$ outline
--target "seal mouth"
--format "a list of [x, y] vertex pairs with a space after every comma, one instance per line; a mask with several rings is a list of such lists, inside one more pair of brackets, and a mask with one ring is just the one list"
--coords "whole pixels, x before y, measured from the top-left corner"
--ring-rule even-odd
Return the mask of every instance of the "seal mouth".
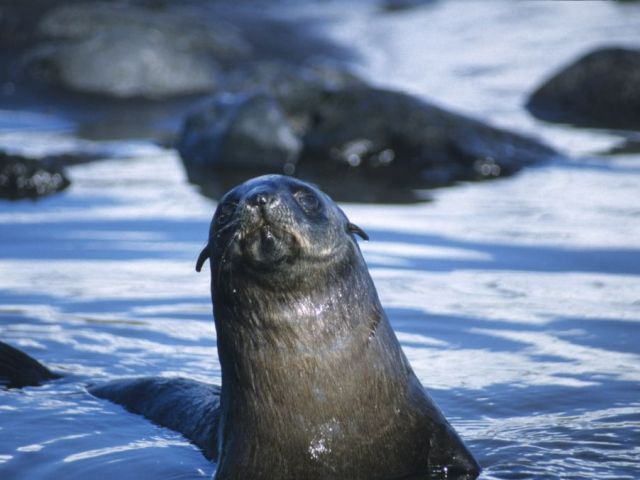
[[267, 269], [271, 267], [276, 267], [285, 261], [294, 258], [298, 250], [298, 243], [296, 235], [286, 229], [277, 226], [263, 219], [259, 223], [248, 230], [242, 233], [239, 240], [242, 253], [247, 262], [252, 265], [261, 269]]

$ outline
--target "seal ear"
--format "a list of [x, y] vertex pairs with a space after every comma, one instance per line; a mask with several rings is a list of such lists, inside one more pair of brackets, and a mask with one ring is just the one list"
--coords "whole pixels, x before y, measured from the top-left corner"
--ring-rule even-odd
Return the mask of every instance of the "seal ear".
[[196, 272], [200, 272], [205, 261], [209, 258], [210, 258], [209, 252], [210, 248], [209, 249], [209, 244], [207, 244], [200, 253], [197, 260], [196, 265]]
[[347, 232], [353, 234], [355, 234], [359, 236], [363, 239], [368, 241], [369, 240], [369, 236], [368, 235], [363, 229], [356, 225], [352, 223], [348, 223], [347, 226]]

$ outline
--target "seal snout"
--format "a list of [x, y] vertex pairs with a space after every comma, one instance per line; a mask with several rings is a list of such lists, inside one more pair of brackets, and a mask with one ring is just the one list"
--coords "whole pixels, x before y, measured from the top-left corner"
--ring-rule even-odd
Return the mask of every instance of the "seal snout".
[[248, 207], [253, 208], [257, 208], [263, 210], [271, 208], [278, 202], [278, 192], [268, 186], [259, 186], [247, 194], [245, 202]]
[[262, 185], [255, 188], [244, 196], [242, 203], [242, 212], [241, 216], [246, 231], [249, 233], [258, 229], [266, 229], [269, 234], [269, 227], [278, 227], [280, 223], [280, 218], [282, 215], [282, 203], [279, 197], [279, 192], [267, 185]]
[[249, 206], [261, 208], [267, 208], [275, 202], [275, 193], [267, 190], [262, 189], [258, 191], [251, 194], [247, 199], [247, 203]]
[[291, 233], [287, 219], [290, 219], [288, 202], [282, 197], [285, 193], [276, 186], [268, 184], [259, 184], [242, 196], [240, 203], [240, 222], [241, 234], [239, 238], [244, 257], [249, 263], [262, 268], [269, 266], [275, 266], [285, 259], [295, 254], [295, 241]]

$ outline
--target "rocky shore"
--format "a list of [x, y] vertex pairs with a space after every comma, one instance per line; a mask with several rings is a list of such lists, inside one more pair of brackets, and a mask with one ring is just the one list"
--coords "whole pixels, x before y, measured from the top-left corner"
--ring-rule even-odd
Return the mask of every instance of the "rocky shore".
[[552, 122], [569, 123], [579, 126], [640, 131], [640, 50], [616, 47], [607, 47], [592, 51], [561, 69], [536, 89], [528, 100], [527, 107], [531, 113], [540, 118]]
[[[4, 66], [2, 98], [13, 106], [38, 105], [62, 110], [77, 123], [79, 133], [101, 138], [125, 136], [152, 138], [178, 150], [190, 181], [200, 186], [204, 194], [216, 198], [232, 186], [252, 176], [269, 173], [291, 174], [316, 183], [339, 201], [403, 203], [427, 199], [426, 189], [511, 175], [528, 166], [545, 162], [563, 155], [538, 140], [448, 110], [422, 98], [368, 84], [353, 73], [350, 66], [356, 57], [349, 47], [330, 40], [309, 20], [288, 21], [271, 14], [266, 6], [196, 0], [178, 3], [166, 1], [73, 1], [37, 0], [38, 8], [32, 11], [17, 3], [3, 6], [0, 24], [6, 31], [0, 38], [0, 66]], [[638, 51], [610, 48], [591, 53], [555, 76], [533, 93], [526, 107], [540, 119], [607, 128], [637, 129], [640, 125], [639, 104], [640, 63]], [[28, 197], [59, 190], [69, 184], [59, 161], [53, 174], [65, 179], [56, 188], [32, 189]], [[5, 181], [2, 197], [17, 198]]]

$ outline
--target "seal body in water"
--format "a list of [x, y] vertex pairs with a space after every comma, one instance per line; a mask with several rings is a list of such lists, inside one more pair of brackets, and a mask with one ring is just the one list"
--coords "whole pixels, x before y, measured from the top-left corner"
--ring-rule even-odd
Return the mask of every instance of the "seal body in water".
[[404, 355], [386, 317], [353, 233], [363, 235], [328, 196], [311, 186], [289, 177], [267, 176], [251, 180], [232, 190], [222, 199], [212, 222], [209, 244], [199, 262], [199, 267], [206, 255], [211, 258], [212, 290], [222, 381], [217, 480], [249, 478], [256, 479], [323, 479], [327, 478], [356, 479], [395, 478], [446, 469], [477, 473], [478, 465], [420, 384]]
[[208, 257], [211, 261], [211, 287], [222, 377], [222, 389], [192, 381], [147, 378], [115, 381], [89, 388], [94, 395], [107, 398], [170, 428], [180, 431], [202, 448], [205, 454], [218, 462], [215, 480], [362, 479], [395, 479], [437, 474], [441, 478], [476, 478], [480, 466], [423, 388], [406, 359], [386, 317], [354, 235], [366, 236], [327, 195], [310, 185], [290, 177], [266, 176], [244, 182], [223, 197], [212, 220], [208, 244], [198, 259], [198, 271]]

